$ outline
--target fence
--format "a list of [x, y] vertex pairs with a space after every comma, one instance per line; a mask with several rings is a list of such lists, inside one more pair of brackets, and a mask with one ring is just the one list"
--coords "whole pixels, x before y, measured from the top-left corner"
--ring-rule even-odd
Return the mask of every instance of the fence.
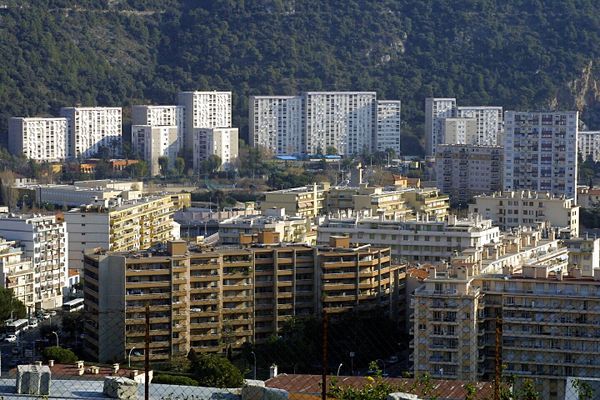
[[350, 310], [343, 305], [322, 315], [285, 316], [286, 304], [273, 305], [281, 309], [274, 320], [256, 296], [250, 309], [239, 303], [223, 301], [223, 308], [211, 308], [211, 302], [191, 309], [185, 304], [160, 302], [164, 294], [146, 295], [145, 304], [132, 303], [136, 294], [127, 295], [128, 307], [123, 309], [124, 299], [101, 305], [102, 312], [88, 308], [84, 311], [42, 315], [39, 324], [1, 343], [0, 399], [42, 396], [59, 399], [82, 398], [105, 398], [107, 394], [134, 399], [264, 399], [268, 398], [364, 400], [384, 399], [391, 393], [409, 393], [420, 399], [455, 399], [518, 400], [545, 399], [588, 400], [600, 398], [600, 364], [595, 353], [584, 349], [598, 346], [598, 336], [588, 337], [587, 332], [595, 332], [593, 322], [574, 321], [560, 320], [560, 309], [557, 326], [570, 326], [569, 336], [545, 335], [532, 320], [532, 316], [505, 311], [503, 315], [493, 315], [474, 326], [459, 315], [477, 312], [470, 306], [456, 310], [447, 303], [445, 309], [428, 308], [426, 322], [419, 322], [423, 314], [415, 310], [405, 318], [391, 318], [386, 309]]

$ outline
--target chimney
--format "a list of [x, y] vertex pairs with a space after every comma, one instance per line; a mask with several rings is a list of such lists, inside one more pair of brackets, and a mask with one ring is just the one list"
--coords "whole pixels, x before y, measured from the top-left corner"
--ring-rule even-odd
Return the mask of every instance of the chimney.
[[269, 374], [270, 378], [274, 378], [278, 376], [278, 367], [276, 364], [272, 364], [269, 369]]

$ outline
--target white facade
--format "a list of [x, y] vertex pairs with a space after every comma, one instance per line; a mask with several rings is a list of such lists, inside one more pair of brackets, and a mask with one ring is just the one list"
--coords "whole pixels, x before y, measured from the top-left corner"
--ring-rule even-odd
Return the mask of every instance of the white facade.
[[13, 296], [24, 304], [29, 309], [35, 307], [35, 291], [34, 286], [37, 275], [33, 267], [31, 260], [23, 255], [22, 249], [17, 246], [15, 241], [6, 241], [0, 238], [0, 287], [12, 290]]
[[36, 308], [54, 308], [62, 306], [62, 290], [68, 280], [68, 236], [65, 222], [57, 222], [55, 216], [18, 215], [7, 214], [0, 216], [0, 237], [17, 241], [23, 248], [26, 256], [31, 258], [36, 275], [34, 286], [35, 293], [34, 298]]
[[457, 116], [464, 118], [475, 118], [477, 122], [477, 136], [476, 141], [471, 144], [473, 144], [489, 146], [502, 145], [503, 119], [503, 111], [502, 107], [490, 106], [457, 106]]
[[83, 269], [83, 255], [85, 250], [89, 249], [98, 248], [109, 249], [111, 241], [110, 228], [110, 217], [108, 212], [98, 212], [94, 213], [88, 212], [77, 212], [80, 210], [76, 209], [63, 214], [67, 225], [69, 234], [69, 251], [68, 255], [70, 268], [81, 270]]
[[440, 136], [441, 134], [440, 142], [436, 144], [477, 144], [477, 121], [473, 118], [443, 118], [440, 125], [441, 127]]
[[136, 105], [132, 107], [132, 125], [166, 126], [175, 126], [183, 129], [184, 117], [184, 107], [175, 105]]
[[122, 109], [119, 107], [67, 107], [61, 109], [61, 116], [66, 117], [69, 122], [68, 155], [75, 158], [77, 157], [88, 158], [93, 157], [97, 154], [101, 147], [105, 147], [109, 149], [110, 155], [116, 157], [121, 155], [122, 137]]
[[374, 217], [327, 218], [318, 228], [317, 245], [327, 245], [330, 237], [336, 235], [349, 235], [351, 243], [362, 245], [368, 244], [378, 247], [390, 247], [392, 256], [396, 258], [419, 262], [430, 262], [448, 260], [455, 252], [467, 248], [481, 248], [487, 244], [497, 242], [500, 237], [500, 231], [498, 227], [491, 226], [493, 222], [473, 215], [466, 219], [459, 219], [451, 215], [447, 222], [427, 221], [384, 220]]
[[305, 102], [304, 115], [306, 134], [306, 154], [325, 153], [328, 147], [334, 147], [340, 155], [359, 154], [364, 151], [371, 151], [374, 147], [374, 138], [376, 118], [376, 92], [305, 92], [304, 97]]
[[301, 96], [251, 96], [249, 103], [250, 112], [249, 125], [250, 133], [249, 137], [251, 146], [257, 147], [259, 146], [270, 150], [279, 155], [301, 154], [304, 150], [304, 139], [302, 117], [302, 107], [303, 101]]
[[376, 149], [379, 151], [386, 151], [387, 149], [391, 149], [398, 155], [402, 154], [400, 145], [401, 141], [401, 101], [397, 100], [377, 100], [377, 116]]
[[193, 166], [194, 170], [199, 171], [201, 162], [206, 159], [211, 155], [217, 155], [221, 160], [223, 169], [230, 169], [234, 167], [238, 157], [238, 128], [214, 128], [210, 129], [195, 129], [193, 139]]
[[600, 161], [600, 131], [581, 131], [578, 135], [578, 150], [584, 161], [589, 157], [595, 162]]
[[562, 196], [554, 196], [546, 192], [534, 192], [523, 191], [498, 192], [488, 195], [481, 195], [474, 198], [475, 203], [469, 205], [469, 212], [480, 214], [482, 217], [490, 219], [503, 230], [508, 230], [524, 226], [536, 227], [543, 222], [548, 222], [552, 228], [559, 228], [568, 230], [572, 237], [577, 237], [579, 232], [579, 208], [573, 199]]
[[143, 159], [148, 163], [151, 176], [155, 176], [160, 174], [159, 157], [168, 157], [170, 168], [174, 167], [176, 158], [177, 158], [181, 149], [182, 142], [179, 136], [180, 129], [176, 126], [132, 125], [131, 137], [133, 152]]
[[425, 103], [425, 115], [426, 113], [425, 126], [426, 153], [429, 157], [435, 155], [437, 144], [443, 143], [442, 128], [442, 119], [447, 118], [456, 117], [456, 98], [426, 98]]
[[556, 195], [564, 195], [571, 198], [576, 198], [577, 173], [578, 112], [523, 112], [507, 111], [505, 116], [504, 181], [504, 189], [508, 191], [520, 189], [551, 192]]
[[185, 107], [184, 116], [184, 146], [191, 148], [193, 145], [193, 133], [195, 128], [210, 128], [231, 127], [232, 121], [232, 93], [223, 91], [208, 91], [204, 92], [198, 91], [186, 91], [178, 93], [178, 101], [179, 105]]
[[9, 118], [8, 131], [8, 148], [11, 154], [18, 156], [22, 154], [29, 159], [40, 161], [57, 162], [67, 158], [68, 123], [66, 118], [18, 118]]
[[502, 189], [502, 183], [503, 151], [502, 147], [496, 146], [452, 145], [439, 145], [435, 156], [436, 180], [436, 186], [441, 192], [449, 195], [452, 202], [467, 203], [473, 196], [485, 193], [492, 193]]
[[38, 205], [51, 204], [63, 207], [70, 207], [91, 204], [106, 204], [109, 200], [120, 196], [128, 199], [141, 197], [142, 192], [139, 190], [122, 190], [97, 187], [80, 187], [76, 185], [64, 185], [50, 184], [44, 185], [39, 184], [35, 185], [28, 185], [16, 186], [20, 189], [28, 189], [35, 193], [35, 200]]

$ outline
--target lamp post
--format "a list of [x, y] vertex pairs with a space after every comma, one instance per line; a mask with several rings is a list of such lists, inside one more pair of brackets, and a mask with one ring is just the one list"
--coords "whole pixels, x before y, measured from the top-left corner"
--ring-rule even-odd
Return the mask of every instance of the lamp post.
[[56, 347], [59, 347], [59, 337], [56, 331], [54, 331], [50, 332], [54, 335], [55, 335], [56, 339]]
[[137, 349], [134, 347], [132, 347], [128, 353], [128, 368], [132, 367], [131, 366], [131, 356], [134, 349]]
[[252, 351], [251, 354], [253, 357], [253, 363], [254, 361], [253, 368], [253, 379], [256, 380], [257, 372], [257, 365], [256, 356], [254, 351]]
[[337, 376], [341, 375], [340, 374], [341, 367], [343, 366], [343, 363], [340, 363], [337, 370]]

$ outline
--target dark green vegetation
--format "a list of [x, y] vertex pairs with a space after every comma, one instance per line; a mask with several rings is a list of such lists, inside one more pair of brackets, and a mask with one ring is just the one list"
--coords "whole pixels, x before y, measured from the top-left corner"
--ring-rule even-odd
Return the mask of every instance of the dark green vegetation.
[[397, 1], [333, 0], [316, 2], [305, 0], [144, 0], [38, 0], [34, 1], [6, 0], [7, 8], [0, 10], [0, 122], [0, 132], [5, 132], [7, 116], [56, 114], [62, 105], [126, 105], [138, 103], [173, 103], [177, 90], [234, 90], [234, 125], [241, 127], [243, 138], [247, 135], [247, 100], [251, 94], [294, 94], [302, 90], [376, 90], [382, 98], [403, 100], [405, 154], [423, 151], [416, 138], [422, 135], [425, 96], [457, 96], [462, 104], [504, 105], [506, 109], [577, 108], [584, 111], [584, 119], [592, 128], [600, 126], [600, 107], [595, 99], [594, 84], [599, 71], [595, 63], [600, 55], [600, 3], [592, 0], [551, 2], [547, 1], [453, 0], [405, 0]]
[[49, 360], [54, 360], [58, 363], [68, 364], [76, 362], [78, 359], [77, 355], [71, 350], [60, 347], [53, 346], [51, 347], [46, 347], [43, 351], [44, 359]]
[[25, 318], [26, 314], [26, 308], [24, 304], [13, 296], [13, 293], [11, 289], [0, 288], [0, 321], [6, 321], [12, 317], [14, 320], [18, 319]]

